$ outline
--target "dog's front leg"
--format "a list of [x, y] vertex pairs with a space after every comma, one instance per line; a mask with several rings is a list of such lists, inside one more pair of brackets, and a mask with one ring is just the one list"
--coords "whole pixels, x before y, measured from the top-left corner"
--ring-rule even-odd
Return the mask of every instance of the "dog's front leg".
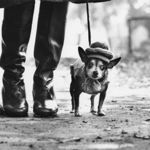
[[102, 110], [102, 108], [106, 95], [106, 90], [107, 92], [109, 82], [108, 82], [104, 85], [104, 89], [100, 94], [99, 99], [98, 112], [98, 116], [105, 116], [105, 114]]
[[79, 97], [81, 93], [82, 92], [75, 91], [74, 95], [75, 105], [75, 117], [80, 117], [81, 116], [79, 112]]
[[104, 100], [106, 96], [106, 91], [104, 92], [102, 92], [99, 97], [99, 101], [98, 110], [98, 116], [105, 116], [105, 114], [102, 110], [102, 105], [103, 107]]
[[96, 95], [91, 95], [90, 99], [91, 101], [91, 113], [93, 114], [97, 113], [96, 112], [94, 108], [94, 100]]

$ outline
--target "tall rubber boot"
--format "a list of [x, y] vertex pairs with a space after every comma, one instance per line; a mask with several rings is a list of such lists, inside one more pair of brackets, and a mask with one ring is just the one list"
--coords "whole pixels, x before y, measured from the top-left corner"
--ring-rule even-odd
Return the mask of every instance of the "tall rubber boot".
[[32, 3], [27, 3], [7, 8], [4, 11], [4, 16], [2, 28], [2, 52], [0, 60], [0, 66], [4, 69], [3, 80], [2, 96], [3, 100], [3, 107], [6, 114], [7, 115], [11, 117], [22, 117], [27, 116], [28, 112], [28, 105], [26, 99], [26, 95], [25, 90], [24, 81], [22, 76], [24, 71], [25, 70], [23, 65], [26, 59], [25, 54], [26, 56], [26, 50], [30, 35], [32, 22], [34, 7], [34, 2]]
[[34, 79], [33, 92], [34, 103], [33, 110], [36, 116], [45, 117], [49, 117], [54, 116], [57, 114], [58, 108], [54, 100], [55, 98], [52, 82], [53, 80], [53, 72], [56, 68], [59, 62], [62, 50], [62, 48], [64, 40], [65, 26], [68, 3], [69, 2], [42, 2], [40, 8], [37, 33], [35, 47], [34, 55], [36, 63], [36, 67], [37, 67], [34, 75]]

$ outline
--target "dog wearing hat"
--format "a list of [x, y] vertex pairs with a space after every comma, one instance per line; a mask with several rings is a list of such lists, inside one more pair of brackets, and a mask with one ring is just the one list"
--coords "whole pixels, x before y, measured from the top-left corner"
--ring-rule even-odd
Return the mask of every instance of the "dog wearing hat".
[[[96, 114], [96, 112], [98, 116], [104, 116], [105, 114], [102, 110], [102, 108], [108, 87], [109, 82], [108, 79], [108, 69], [110, 69], [117, 65], [121, 58], [122, 57], [115, 58], [114, 60], [113, 56], [114, 57], [112, 53], [110, 52], [108, 47], [105, 43], [95, 42], [90, 45], [90, 47], [85, 50], [83, 48], [79, 47], [78, 48], [79, 55], [81, 59], [82, 60], [77, 60], [74, 64], [70, 66], [71, 72], [71, 79], [70, 90], [72, 106], [72, 110], [71, 113], [74, 113], [76, 117], [77, 117], [81, 116], [79, 112], [79, 97], [82, 92], [89, 94], [91, 94], [91, 113]], [[94, 109], [94, 99], [97, 94], [100, 94], [98, 108], [97, 113]]]

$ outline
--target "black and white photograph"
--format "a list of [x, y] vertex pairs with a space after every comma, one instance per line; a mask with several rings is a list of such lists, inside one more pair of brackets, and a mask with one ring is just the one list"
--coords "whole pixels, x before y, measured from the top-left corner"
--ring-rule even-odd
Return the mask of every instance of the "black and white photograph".
[[0, 0], [0, 101], [0, 149], [7, 150], [150, 150], [150, 0]]

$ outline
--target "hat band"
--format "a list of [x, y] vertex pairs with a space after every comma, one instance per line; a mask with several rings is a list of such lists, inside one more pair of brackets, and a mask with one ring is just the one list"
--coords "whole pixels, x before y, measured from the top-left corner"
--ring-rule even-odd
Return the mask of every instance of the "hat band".
[[88, 58], [96, 58], [108, 63], [110, 62], [110, 59], [107, 58], [103, 56], [97, 55], [88, 55]]
[[97, 55], [95, 54], [101, 55], [110, 59], [114, 58], [113, 57], [112, 51], [111, 53], [109, 50], [108, 50], [101, 48], [87, 48], [86, 51], [87, 54], [90, 55]]

